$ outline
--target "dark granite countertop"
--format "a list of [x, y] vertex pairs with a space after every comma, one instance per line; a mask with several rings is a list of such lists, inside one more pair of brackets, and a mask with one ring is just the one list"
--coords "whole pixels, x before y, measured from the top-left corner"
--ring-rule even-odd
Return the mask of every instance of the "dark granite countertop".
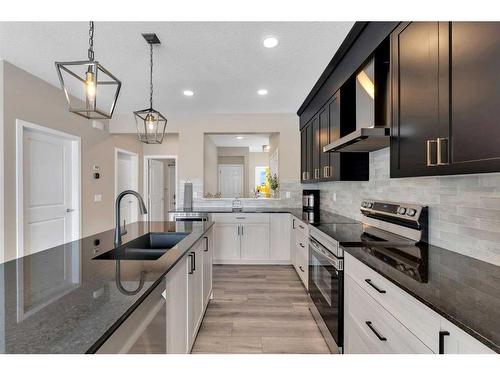
[[[304, 220], [302, 207], [246, 207], [241, 210], [234, 210], [230, 207], [197, 207], [199, 208], [171, 210], [170, 213], [180, 212], [207, 213], [288, 213], [300, 220]], [[335, 223], [359, 223], [359, 221], [325, 210], [319, 210], [319, 215], [316, 215], [317, 221], [313, 224], [316, 225], [322, 223], [326, 224]]]
[[149, 232], [186, 232], [190, 234], [156, 261], [120, 261], [120, 283], [126, 289], [133, 290], [139, 285], [140, 275], [144, 273], [144, 285], [138, 293], [133, 295], [122, 294], [117, 286], [117, 260], [96, 260], [92, 258], [114, 248], [113, 239], [114, 230], [110, 230], [28, 256], [0, 264], [0, 353], [78, 353], [95, 352], [100, 345], [158, 284], [162, 278], [203, 235], [214, 224], [210, 222], [183, 223], [167, 222], [138, 222], [127, 225], [128, 234], [123, 237], [123, 244]]
[[344, 247], [344, 251], [348, 253], [401, 288], [420, 301], [471, 335], [496, 352], [500, 354], [500, 267], [432, 245], [422, 243], [418, 245], [422, 252], [426, 252], [428, 257], [428, 281], [424, 283], [415, 280], [404, 274], [372, 255], [370, 249], [365, 247]]

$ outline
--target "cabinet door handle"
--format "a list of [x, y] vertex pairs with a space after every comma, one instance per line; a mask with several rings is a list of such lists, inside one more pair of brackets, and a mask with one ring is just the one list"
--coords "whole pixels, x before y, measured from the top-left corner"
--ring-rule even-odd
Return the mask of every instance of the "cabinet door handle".
[[237, 227], [238, 232], [238, 236], [240, 236], [240, 226]]
[[309, 180], [310, 178], [310, 173], [308, 170], [306, 173], [306, 180]]
[[[437, 141], [437, 165], [445, 165], [449, 164], [448, 142], [448, 138], [437, 138], [436, 143]], [[442, 160], [443, 153], [442, 144], [444, 142], [446, 149], [445, 151], [446, 161]]]
[[386, 291], [379, 288], [374, 284], [373, 283], [371, 280], [372, 279], [365, 279], [365, 282], [375, 289], [377, 292], [382, 294], [386, 293]]
[[190, 262], [190, 269], [188, 273], [191, 274], [193, 274], [193, 253], [191, 253], [187, 256], [189, 256]]
[[205, 236], [204, 238], [205, 240], [205, 247], [204, 252], [208, 252], [208, 237]]
[[444, 342], [445, 336], [449, 336], [451, 334], [447, 331], [440, 331], [439, 334], [439, 350], [438, 354], [444, 354]]
[[437, 140], [427, 140], [427, 166], [434, 166], [438, 165], [436, 163], [432, 163], [432, 145], [438, 143]]
[[304, 226], [303, 226], [299, 224], [299, 228], [304, 229], [305, 229]]
[[244, 228], [245, 227], [241, 226], [241, 236], [245, 235], [244, 234]]
[[366, 321], [365, 323], [370, 329], [377, 337], [380, 341], [387, 341], [387, 338], [381, 335], [373, 326], [372, 322], [370, 321]]
[[295, 229], [295, 219], [292, 219], [292, 229]]
[[196, 269], [196, 254], [195, 252], [191, 252], [192, 256], [193, 254], [192, 261], [192, 271], [195, 271]]
[[332, 172], [333, 170], [331, 166], [327, 166], [328, 174], [328, 178], [331, 178], [333, 174]]
[[319, 178], [319, 174], [320, 170], [319, 169], [315, 169], [314, 172], [314, 178], [317, 179]]

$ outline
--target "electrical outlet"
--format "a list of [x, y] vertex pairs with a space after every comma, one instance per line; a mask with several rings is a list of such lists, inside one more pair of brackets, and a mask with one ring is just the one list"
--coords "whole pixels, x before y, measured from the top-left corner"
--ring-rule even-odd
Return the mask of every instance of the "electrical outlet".
[[95, 194], [94, 197], [94, 202], [101, 202], [102, 200], [102, 195], [100, 194]]
[[291, 198], [291, 193], [288, 191], [285, 192], [285, 196], [287, 199]]

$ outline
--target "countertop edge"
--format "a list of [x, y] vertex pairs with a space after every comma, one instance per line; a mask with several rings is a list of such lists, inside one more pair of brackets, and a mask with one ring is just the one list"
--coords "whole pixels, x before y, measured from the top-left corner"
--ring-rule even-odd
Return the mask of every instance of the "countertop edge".
[[405, 292], [441, 316], [445, 318], [489, 348], [500, 354], [500, 346], [468, 326], [459, 320], [444, 311], [400, 283], [363, 260], [362, 258], [359, 258], [349, 251], [349, 247], [343, 247], [344, 251], [357, 260], [361, 262], [372, 270], [376, 272]]
[[[204, 231], [200, 232], [198, 238], [192, 242], [192, 244], [186, 248], [168, 268], [160, 275], [156, 281], [152, 283], [150, 287], [144, 291], [140, 298], [131, 305], [118, 319], [110, 328], [108, 328], [100, 338], [86, 350], [84, 354], [95, 354], [99, 349], [123, 323], [151, 293], [155, 289], [170, 270], [174, 268], [177, 264], [196, 243], [214, 226], [214, 222], [209, 222], [209, 226]], [[130, 239], [129, 243], [134, 239]]]

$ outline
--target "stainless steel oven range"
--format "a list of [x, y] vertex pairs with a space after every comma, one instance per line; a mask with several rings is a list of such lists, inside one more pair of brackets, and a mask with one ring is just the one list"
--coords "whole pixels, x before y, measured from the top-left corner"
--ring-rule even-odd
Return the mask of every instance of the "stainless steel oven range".
[[361, 204], [361, 212], [363, 216], [363, 222], [356, 224], [342, 223], [309, 225], [309, 283], [310, 309], [332, 353], [342, 353], [343, 342], [344, 264], [344, 248], [353, 247], [363, 247], [371, 255], [420, 282], [427, 282], [427, 255], [417, 244], [421, 241], [425, 241], [427, 234], [427, 207], [418, 205], [368, 200], [363, 200]]

